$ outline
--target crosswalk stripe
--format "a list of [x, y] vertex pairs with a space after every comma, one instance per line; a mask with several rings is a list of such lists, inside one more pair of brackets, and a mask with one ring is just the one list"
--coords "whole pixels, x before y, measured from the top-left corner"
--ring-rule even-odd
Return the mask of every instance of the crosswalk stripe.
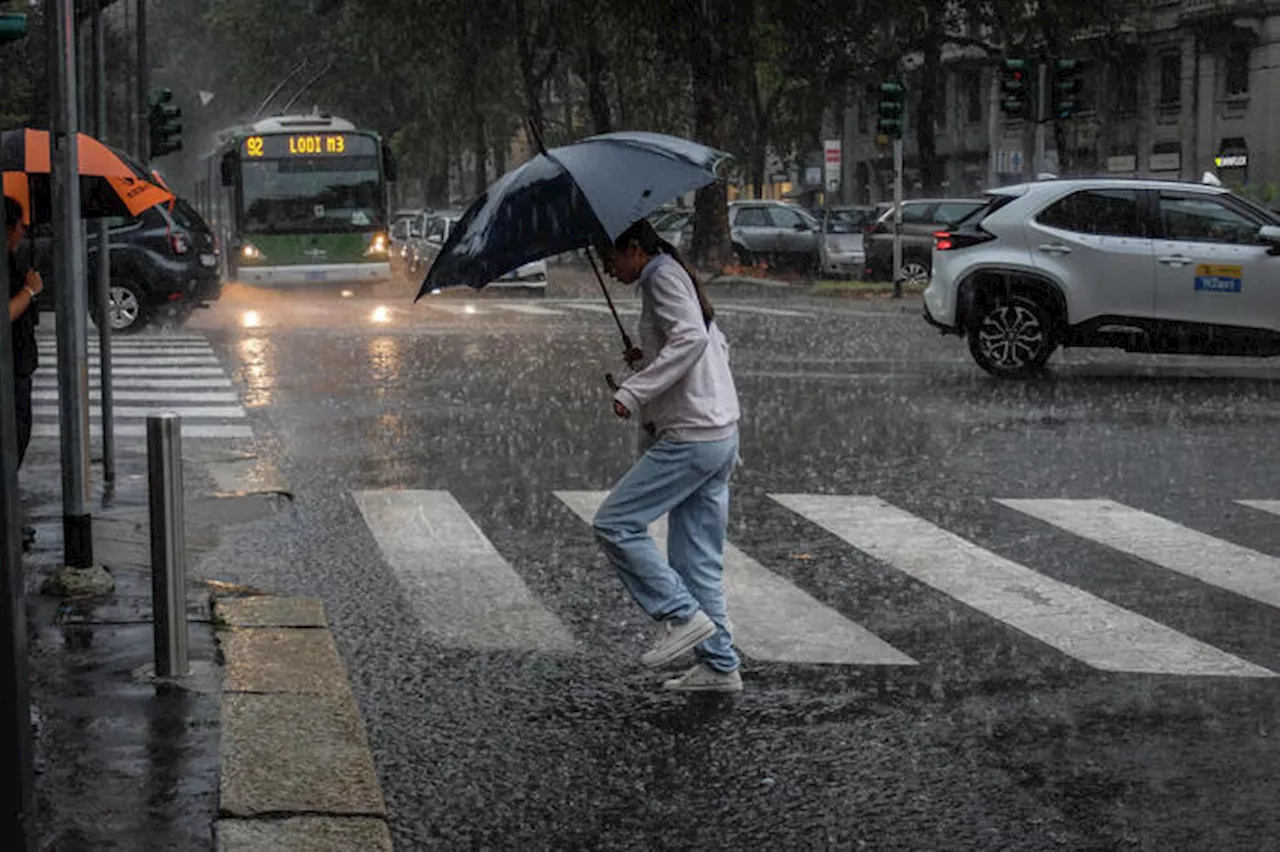
[[205, 366], [167, 366], [162, 363], [157, 363], [153, 366], [126, 366], [113, 369], [113, 378], [126, 377], [187, 377], [206, 376], [210, 377], [225, 376], [225, 373], [221, 367]]
[[1158, 674], [1272, 677], [1276, 674], [1072, 586], [1054, 580], [982, 548], [875, 497], [816, 495], [769, 495], [775, 501], [860, 550], [944, 594], [1005, 623], [1099, 670]]
[[606, 305], [587, 303], [566, 303], [563, 306], [569, 309], [586, 312], [606, 314], [610, 313], [609, 309]]
[[[179, 378], [153, 378], [130, 376], [112, 376], [111, 386], [118, 390], [127, 389], [183, 389], [232, 388], [232, 381], [223, 374], [219, 377], [211, 376], [187, 379]], [[55, 376], [42, 372], [37, 372], [32, 385], [37, 390], [57, 390], [59, 386]], [[97, 376], [91, 372], [89, 386], [91, 391], [100, 390], [100, 384]]]
[[[211, 424], [201, 423], [183, 423], [181, 433], [183, 438], [222, 439], [253, 438], [254, 434], [252, 427], [245, 425]], [[142, 438], [146, 436], [146, 425], [141, 423], [116, 423], [113, 432], [114, 436], [120, 438]], [[57, 423], [38, 423], [33, 426], [32, 435], [38, 438], [59, 438], [60, 429]], [[101, 437], [101, 429], [99, 424], [93, 423], [90, 427], [90, 437]]]
[[[112, 397], [116, 403], [140, 402], [159, 403], [222, 403], [233, 404], [239, 402], [239, 397], [234, 391], [188, 391], [180, 393], [140, 390], [124, 390], [116, 389]], [[58, 402], [60, 396], [57, 390], [37, 390], [32, 393], [33, 402]], [[93, 390], [89, 397], [91, 402], [99, 402], [101, 398], [101, 391]]]
[[[846, 665], [915, 665], [916, 661], [833, 609], [821, 603], [781, 576], [768, 569], [727, 541], [724, 552], [724, 584], [730, 618], [734, 626], [734, 640], [751, 658], [773, 662], [841, 664]], [[554, 494], [583, 520], [590, 524], [607, 491], [558, 491]], [[651, 532], [665, 558], [667, 533], [664, 517], [652, 526]]]
[[459, 304], [451, 303], [429, 302], [428, 307], [433, 309], [456, 315], [486, 315], [488, 311], [474, 304]]
[[539, 316], [563, 315], [563, 312], [536, 305], [515, 303], [495, 302], [491, 305], [498, 309], [511, 312], [530, 315]]
[[1280, 515], [1280, 501], [1272, 500], [1238, 500], [1239, 504], [1275, 515]]
[[[155, 348], [205, 346], [210, 346], [209, 339], [202, 337], [127, 337], [113, 336], [111, 340], [112, 348]], [[51, 336], [37, 335], [37, 341], [38, 345], [52, 349], [57, 345], [56, 337]], [[95, 335], [91, 335], [86, 340], [88, 348], [98, 348], [101, 340]]]
[[448, 491], [395, 490], [353, 492], [353, 497], [382, 552], [421, 618], [425, 629], [445, 646], [490, 651], [539, 651], [566, 655], [577, 651], [574, 640], [559, 619], [541, 605], [522, 580]]
[[[241, 419], [247, 417], [245, 409], [239, 405], [229, 406], [186, 406], [169, 404], [146, 407], [123, 406], [117, 405], [114, 410], [116, 418], [146, 418], [149, 414], [162, 411], [175, 413], [184, 418], [223, 419]], [[35, 417], [58, 417], [58, 406], [33, 405], [32, 412]], [[91, 405], [90, 416], [95, 418], [100, 416], [100, 409], [98, 405]]]
[[[186, 356], [158, 355], [142, 357], [133, 357], [127, 356], [117, 357], [113, 354], [111, 361], [113, 372], [119, 368], [132, 367], [159, 366], [219, 366], [221, 362], [214, 356]], [[86, 360], [90, 367], [96, 370], [100, 365], [100, 359], [92, 355]]]
[[719, 303], [714, 306], [717, 311], [723, 311], [727, 313], [743, 313], [759, 315], [796, 318], [813, 318], [814, 314], [787, 309], [774, 308], [736, 304]]
[[1072, 533], [1208, 584], [1275, 607], [1280, 607], [1280, 559], [1188, 528], [1169, 520], [1105, 499], [1078, 500], [1062, 499], [998, 500], [1001, 504]]

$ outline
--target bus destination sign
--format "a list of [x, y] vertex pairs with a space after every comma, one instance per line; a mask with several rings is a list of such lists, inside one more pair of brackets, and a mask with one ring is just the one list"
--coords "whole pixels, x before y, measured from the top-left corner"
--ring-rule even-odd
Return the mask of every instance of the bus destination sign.
[[355, 137], [349, 138], [347, 134], [337, 133], [323, 133], [319, 134], [286, 134], [256, 135], [245, 138], [242, 154], [249, 159], [285, 159], [297, 156], [337, 156], [353, 153], [351, 142], [356, 141]]

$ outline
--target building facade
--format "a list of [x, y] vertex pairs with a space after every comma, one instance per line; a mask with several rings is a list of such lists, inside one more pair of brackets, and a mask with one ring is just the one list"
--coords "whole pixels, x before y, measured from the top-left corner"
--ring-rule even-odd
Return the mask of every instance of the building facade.
[[[1228, 184], [1280, 190], [1280, 0], [1166, 0], [1155, 5], [1128, 31], [1102, 33], [1073, 42], [1072, 55], [1085, 61], [1081, 109], [1075, 116], [1047, 129], [1047, 171], [1064, 175], [1152, 176], [1198, 181], [1208, 171]], [[996, 59], [980, 53], [956, 51], [944, 58], [946, 70], [935, 134], [944, 177], [940, 192], [950, 196], [974, 195], [987, 186], [1008, 184], [1033, 178], [1034, 125], [1008, 119], [1000, 112]], [[893, 197], [892, 148], [876, 138], [875, 106], [865, 100], [845, 112], [839, 134], [843, 144], [841, 187], [827, 200], [867, 204]], [[907, 198], [924, 194], [916, 154], [915, 131], [908, 113], [905, 143], [904, 187]]]

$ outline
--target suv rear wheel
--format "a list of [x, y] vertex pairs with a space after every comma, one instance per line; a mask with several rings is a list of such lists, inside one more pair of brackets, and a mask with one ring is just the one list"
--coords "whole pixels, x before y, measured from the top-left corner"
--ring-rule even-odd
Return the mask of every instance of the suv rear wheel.
[[109, 292], [108, 319], [113, 333], [128, 335], [141, 331], [149, 323], [152, 312], [141, 287], [129, 279], [117, 280], [113, 279], [110, 284]]
[[1016, 294], [989, 302], [969, 329], [969, 345], [973, 359], [987, 372], [1000, 378], [1024, 378], [1039, 374], [1057, 346], [1051, 314], [1039, 300], [1024, 294]]

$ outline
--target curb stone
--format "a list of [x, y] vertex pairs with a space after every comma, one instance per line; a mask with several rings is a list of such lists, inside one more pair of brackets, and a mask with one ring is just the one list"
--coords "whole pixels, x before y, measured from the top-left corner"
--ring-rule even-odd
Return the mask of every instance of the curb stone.
[[215, 607], [225, 665], [221, 718], [222, 731], [219, 810], [215, 831], [218, 852], [275, 852], [279, 850], [389, 852], [392, 848], [385, 801], [375, 771], [366, 733], [321, 603], [315, 599], [254, 595], [216, 600]]

